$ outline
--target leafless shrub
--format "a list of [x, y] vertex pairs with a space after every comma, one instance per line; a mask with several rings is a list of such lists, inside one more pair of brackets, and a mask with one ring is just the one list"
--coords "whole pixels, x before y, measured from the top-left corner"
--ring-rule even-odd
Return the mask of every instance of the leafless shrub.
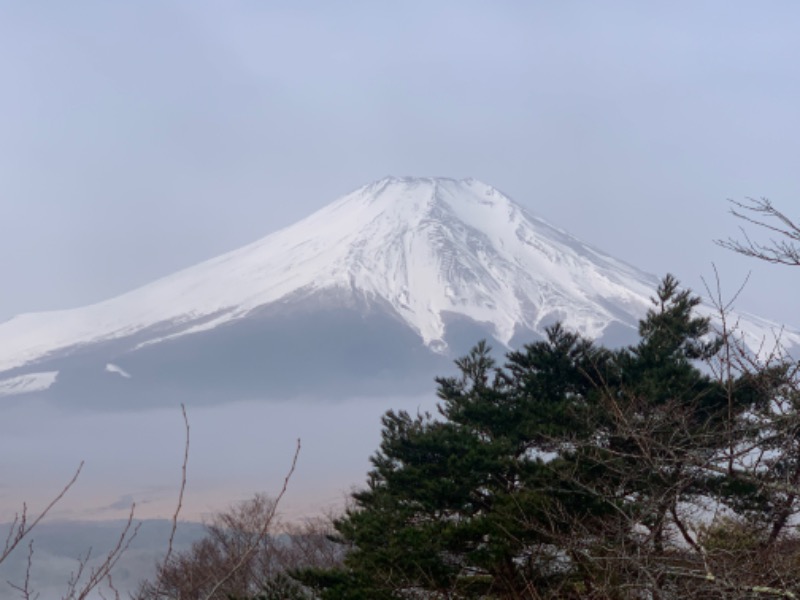
[[297, 566], [332, 566], [339, 560], [338, 551], [327, 539], [328, 530], [323, 521], [311, 520], [301, 524], [281, 527], [278, 520], [277, 509], [294, 471], [300, 449], [300, 441], [280, 492], [274, 499], [262, 494], [256, 496], [215, 515], [207, 525], [207, 535], [185, 552], [171, 554], [159, 565], [155, 581], [144, 583], [136, 594], [138, 600], [150, 600], [178, 598], [184, 600], [210, 600], [253, 597], [266, 588], [277, 575]]

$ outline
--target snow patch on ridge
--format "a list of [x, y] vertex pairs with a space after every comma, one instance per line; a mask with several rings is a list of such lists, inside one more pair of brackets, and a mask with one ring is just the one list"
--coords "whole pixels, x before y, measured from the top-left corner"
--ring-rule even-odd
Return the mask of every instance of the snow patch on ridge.
[[55, 382], [59, 372], [57, 371], [30, 373], [9, 378], [0, 381], [0, 397], [48, 390]]
[[112, 363], [107, 363], [105, 367], [105, 371], [111, 373], [117, 374], [124, 378], [128, 379], [132, 378], [130, 374], [119, 366]]

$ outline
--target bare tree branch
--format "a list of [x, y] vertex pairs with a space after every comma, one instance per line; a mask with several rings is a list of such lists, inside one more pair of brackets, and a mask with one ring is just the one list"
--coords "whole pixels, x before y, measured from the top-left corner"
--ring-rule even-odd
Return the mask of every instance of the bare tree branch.
[[28, 545], [29, 549], [26, 564], [25, 577], [22, 585], [15, 584], [11, 581], [7, 581], [10, 587], [20, 592], [23, 600], [36, 600], [40, 597], [38, 593], [34, 593], [31, 587], [31, 573], [33, 558], [33, 540], [30, 540]]
[[114, 547], [108, 552], [102, 562], [97, 566], [89, 569], [87, 580], [81, 586], [81, 580], [86, 569], [91, 555], [91, 548], [79, 562], [78, 568], [68, 582], [67, 591], [64, 600], [85, 600], [103, 581], [107, 579], [120, 559], [129, 548], [131, 543], [138, 533], [141, 523], [134, 524], [135, 504], [132, 504], [126, 521]]
[[738, 253], [772, 263], [794, 266], [800, 266], [800, 226], [779, 210], [766, 198], [755, 199], [747, 198], [745, 202], [730, 200], [733, 207], [729, 211], [736, 217], [768, 232], [772, 235], [778, 235], [765, 243], [754, 241], [742, 227], [742, 239], [729, 238], [725, 240], [716, 240], [717, 244]]
[[164, 568], [168, 565], [174, 550], [174, 541], [177, 529], [179, 516], [182, 506], [187, 480], [187, 469], [190, 445], [190, 427], [185, 406], [182, 402], [181, 407], [185, 430], [185, 435], [184, 454], [181, 473], [181, 481], [176, 508], [172, 518], [172, 522], [167, 551], [159, 567], [159, 572], [156, 578], [158, 586], [155, 591], [155, 597], [158, 598], [161, 592], [160, 588], [162, 579], [161, 576]]
[[264, 519], [258, 534], [252, 543], [242, 554], [240, 558], [222, 578], [218, 580], [207, 595], [205, 596], [206, 600], [211, 600], [219, 588], [238, 572], [242, 567], [252, 556], [256, 551], [261, 540], [267, 536], [277, 510], [279, 503], [287, 491], [289, 482], [295, 470], [301, 447], [301, 442], [299, 438], [296, 443], [296, 447], [290, 468], [285, 477], [283, 485], [272, 506], [269, 512]]
[[23, 503], [22, 513], [16, 514], [11, 526], [2, 552], [0, 552], [0, 564], [4, 561], [25, 537], [29, 535], [30, 533], [65, 495], [76, 482], [81, 472], [84, 464], [82, 460], [72, 477], [67, 483], [38, 516], [29, 525], [27, 517], [28, 517], [27, 505]]

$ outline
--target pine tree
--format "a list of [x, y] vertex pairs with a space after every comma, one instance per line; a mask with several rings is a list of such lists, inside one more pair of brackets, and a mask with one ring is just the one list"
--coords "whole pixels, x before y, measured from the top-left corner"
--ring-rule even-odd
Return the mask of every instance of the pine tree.
[[[546, 339], [508, 354], [505, 366], [499, 368], [483, 341], [456, 363], [461, 376], [438, 379], [439, 410], [437, 415], [389, 411], [384, 417], [382, 439], [365, 489], [353, 494], [353, 505], [336, 524], [337, 539], [349, 548], [343, 569], [301, 572], [296, 576], [323, 599], [444, 598], [681, 598], [692, 588], [716, 598], [724, 587], [750, 593], [769, 579], [739, 576], [722, 557], [715, 563], [704, 543], [746, 539], [726, 524], [703, 537], [693, 513], [710, 501], [744, 516], [756, 512], [764, 517], [763, 540], [771, 539], [766, 526], [785, 531], [788, 519], [799, 511], [797, 495], [775, 482], [786, 476], [800, 482], [800, 461], [786, 451], [800, 449], [800, 435], [771, 416], [776, 399], [789, 398], [793, 412], [800, 401], [780, 369], [764, 370], [729, 381], [713, 379], [697, 363], [715, 357], [726, 340], [714, 336], [708, 320], [695, 315], [699, 301], [668, 275], [658, 288], [653, 307], [640, 324], [640, 343], [617, 351], [601, 348], [558, 325], [549, 328]], [[752, 471], [741, 448], [770, 450], [771, 469]], [[753, 432], [754, 414], [771, 424], [768, 432]]]
[[509, 357], [509, 369], [498, 369], [485, 342], [477, 345], [468, 356], [456, 362], [462, 377], [439, 379], [440, 415], [389, 412], [383, 419], [383, 441], [372, 462], [367, 489], [354, 494], [355, 506], [336, 525], [342, 541], [354, 547], [347, 557], [347, 575], [328, 588], [325, 598], [395, 598], [419, 589], [459, 598], [518, 597], [533, 586], [548, 586], [559, 570], [560, 552], [554, 540], [568, 533], [567, 522], [554, 517], [575, 500], [563, 488], [556, 464], [547, 457], [579, 420], [583, 395], [591, 390], [581, 370], [595, 368], [598, 354], [590, 343], [556, 326], [549, 331], [548, 339]]

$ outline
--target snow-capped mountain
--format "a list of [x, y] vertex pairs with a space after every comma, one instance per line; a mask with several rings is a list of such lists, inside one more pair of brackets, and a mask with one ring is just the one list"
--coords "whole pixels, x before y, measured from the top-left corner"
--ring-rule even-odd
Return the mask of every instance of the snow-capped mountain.
[[[247, 246], [202, 263], [115, 298], [79, 309], [22, 315], [0, 324], [0, 379], [15, 382], [14, 391], [27, 382], [36, 390], [47, 389], [76, 369], [114, 380], [117, 387], [137, 379], [137, 365], [152, 374], [176, 370], [193, 379], [192, 368], [215, 363], [214, 355], [239, 358], [236, 378], [243, 378], [242, 361], [259, 371], [257, 354], [286, 362], [295, 350], [295, 362], [307, 359], [314, 343], [337, 355], [337, 371], [347, 360], [344, 347], [381, 362], [378, 348], [395, 357], [394, 341], [413, 348], [417, 362], [441, 364], [431, 356], [463, 351], [481, 337], [491, 337], [507, 347], [540, 335], [548, 324], [558, 321], [587, 336], [613, 342], [631, 339], [657, 284], [657, 279], [601, 252], [529, 213], [495, 188], [475, 180], [389, 177], [358, 189], [299, 222]], [[756, 339], [770, 335], [771, 323], [743, 318], [742, 327]], [[800, 344], [800, 335], [783, 332], [783, 343]], [[380, 372], [400, 366], [387, 358]], [[181, 377], [168, 378], [177, 389]]]

